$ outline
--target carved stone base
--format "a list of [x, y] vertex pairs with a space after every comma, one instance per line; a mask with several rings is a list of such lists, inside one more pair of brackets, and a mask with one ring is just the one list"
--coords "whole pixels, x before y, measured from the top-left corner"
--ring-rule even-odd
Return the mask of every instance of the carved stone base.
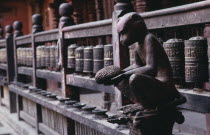
[[108, 118], [108, 122], [112, 123], [116, 123], [120, 125], [125, 124], [123, 125], [128, 124], [128, 126], [130, 130], [130, 135], [172, 135], [172, 130], [175, 122], [178, 122], [176, 123], [180, 124], [184, 122], [184, 117], [180, 111], [179, 111], [175, 108], [166, 107], [166, 108], [160, 110], [157, 109], [153, 110], [143, 109], [141, 105], [137, 104], [132, 104], [134, 105], [129, 105], [122, 108], [121, 110], [123, 110], [123, 114], [121, 115], [115, 116], [117, 115]]
[[172, 135], [172, 131], [174, 124], [177, 120], [178, 117], [177, 112], [176, 110], [172, 111], [171, 109], [171, 111], [161, 112], [157, 112], [157, 114], [144, 114], [139, 116], [135, 116], [131, 122], [129, 124], [130, 131], [130, 135]]

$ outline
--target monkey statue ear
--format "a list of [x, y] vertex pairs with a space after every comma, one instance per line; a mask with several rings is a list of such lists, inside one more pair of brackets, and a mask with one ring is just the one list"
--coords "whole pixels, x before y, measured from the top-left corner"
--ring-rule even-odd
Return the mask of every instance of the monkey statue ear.
[[139, 14], [135, 13], [131, 15], [131, 19], [134, 21], [138, 21], [143, 19], [142, 18]]

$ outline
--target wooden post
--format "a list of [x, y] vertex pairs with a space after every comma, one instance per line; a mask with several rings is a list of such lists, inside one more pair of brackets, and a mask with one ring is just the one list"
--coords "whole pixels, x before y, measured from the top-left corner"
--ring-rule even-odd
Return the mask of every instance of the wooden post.
[[66, 76], [67, 60], [67, 45], [65, 45], [64, 36], [62, 29], [64, 27], [74, 25], [74, 22], [72, 17], [71, 16], [73, 13], [73, 9], [72, 5], [71, 5], [67, 3], [64, 3], [60, 5], [59, 9], [59, 13], [61, 17], [59, 23], [59, 38], [58, 42], [59, 54], [59, 64], [61, 68], [62, 79], [61, 83], [62, 87], [62, 97], [66, 97], [67, 96], [66, 81]]
[[33, 24], [32, 29], [32, 33], [31, 38], [32, 44], [33, 60], [33, 86], [36, 87], [37, 87], [38, 83], [37, 85], [36, 69], [36, 47], [34, 39], [34, 34], [39, 32], [43, 31], [43, 28], [42, 23], [43, 19], [41, 15], [39, 14], [34, 14], [32, 17], [32, 22]]
[[18, 73], [17, 58], [17, 53], [16, 40], [14, 40], [18, 37], [23, 35], [22, 28], [22, 22], [18, 21], [16, 21], [13, 23], [14, 33], [13, 37], [13, 41], [14, 45], [13, 43], [14, 55], [14, 69], [15, 73], [14, 77], [14, 81], [17, 81], [18, 80], [17, 76], [18, 78]]
[[[59, 54], [59, 58], [61, 69], [62, 79], [61, 83], [62, 87], [61, 86], [62, 92], [62, 97], [66, 97], [68, 92], [67, 93], [66, 78], [67, 60], [67, 47], [69, 47], [65, 44], [67, 43], [64, 39], [64, 34], [62, 30], [63, 27], [70, 26], [75, 24], [72, 17], [71, 16], [73, 13], [73, 9], [72, 5], [71, 5], [67, 3], [64, 3], [60, 5], [59, 9], [59, 13], [61, 17], [59, 23], [59, 38], [58, 42]], [[66, 116], [63, 120], [64, 126], [63, 124], [64, 135], [68, 135], [68, 124]]]
[[4, 29], [0, 27], [0, 40], [5, 38], [3, 38], [3, 32], [4, 34], [3, 30]]
[[[34, 14], [32, 17], [32, 22], [33, 24], [32, 29], [32, 33], [31, 37], [32, 45], [33, 61], [33, 86], [36, 87], [38, 86], [36, 74], [36, 45], [34, 39], [34, 34], [39, 32], [43, 31], [43, 28], [42, 23], [43, 19], [41, 15], [39, 14]], [[38, 135], [40, 133], [39, 128], [39, 122], [41, 122], [41, 109], [40, 105], [36, 104], [36, 130]]]
[[[130, 0], [114, 0], [116, 1], [116, 5], [114, 6], [114, 10], [112, 20], [112, 39], [113, 49], [114, 65], [120, 67], [122, 69], [123, 69], [128, 66], [129, 66], [129, 53], [128, 48], [121, 46], [119, 40], [119, 36], [117, 32], [117, 26], [118, 18], [123, 15], [129, 12], [133, 11], [133, 7]], [[121, 92], [115, 88], [115, 104], [112, 108], [114, 109], [115, 107], [116, 109], [122, 106], [122, 101]]]
[[[13, 40], [13, 36], [12, 31], [13, 33], [13, 27], [9, 25], [8, 24], [5, 28], [6, 32], [6, 46], [7, 54], [6, 52], [7, 56], [6, 55], [7, 59], [7, 71], [6, 69], [7, 75], [7, 81], [9, 85], [12, 80], [13, 82], [14, 76], [14, 61]], [[17, 111], [16, 104], [16, 94], [12, 92], [9, 92], [9, 107], [10, 113], [15, 113]]]

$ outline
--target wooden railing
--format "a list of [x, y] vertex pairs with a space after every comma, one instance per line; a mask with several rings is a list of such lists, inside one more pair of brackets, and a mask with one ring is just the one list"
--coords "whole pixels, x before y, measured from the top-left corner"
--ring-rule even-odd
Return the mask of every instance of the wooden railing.
[[[18, 47], [32, 47], [33, 51], [33, 67], [18, 67], [16, 56], [15, 59], [15, 67], [14, 84], [12, 84], [12, 80], [9, 80], [9, 90], [11, 95], [17, 95], [14, 99], [10, 98], [10, 108], [18, 108], [10, 112], [17, 112], [19, 119], [22, 119], [36, 128], [38, 133], [41, 132], [45, 134], [56, 134], [67, 135], [69, 128], [73, 128], [75, 135], [83, 135], [82, 127], [86, 128], [87, 132], [98, 134], [121, 135], [125, 135], [129, 133], [128, 129], [120, 131], [116, 130], [116, 126], [105, 121], [107, 119], [97, 120], [92, 119], [94, 114], [88, 115], [84, 115], [81, 111], [78, 112], [71, 108], [67, 108], [58, 101], [47, 98], [30, 92], [28, 88], [21, 87], [16, 83], [20, 81], [24, 84], [25, 79], [32, 78], [26, 83], [34, 87], [46, 90], [47, 89], [46, 84], [47, 80], [51, 80], [61, 84], [61, 90], [55, 90], [55, 93], [64, 98], [68, 97], [67, 92], [69, 88], [77, 90], [81, 88], [105, 93], [116, 94], [116, 90], [114, 86], [105, 86], [97, 84], [93, 78], [86, 76], [72, 74], [66, 66], [67, 58], [66, 56], [68, 43], [74, 43], [76, 40], [94, 38], [97, 40], [106, 36], [116, 36], [113, 34], [116, 29], [113, 22], [117, 20], [108, 19], [106, 20], [70, 26], [53, 30], [40, 32], [14, 38], [14, 44], [15, 56]], [[175, 27], [190, 25], [198, 25], [208, 23], [210, 22], [210, 1], [204, 1], [197, 3], [166, 9], [150, 12], [140, 14], [144, 19], [149, 30], [153, 32], [165, 29], [172, 29]], [[43, 45], [48, 42], [53, 42], [58, 43], [59, 49], [60, 49], [59, 54], [61, 57], [61, 69], [57, 71], [51, 71], [47, 69], [36, 69], [36, 48], [41, 45]], [[208, 94], [198, 94], [192, 91], [186, 91], [182, 89], [180, 92], [186, 96], [189, 102], [179, 107], [199, 112], [210, 113], [210, 109], [208, 103], [210, 100]], [[129, 58], [118, 54], [114, 54], [114, 61], [121, 61], [122, 59], [126, 62]], [[7, 47], [6, 40], [0, 40], [0, 47]], [[115, 52], [127, 51], [122, 48], [114, 46], [115, 48]], [[8, 65], [0, 65], [0, 69], [7, 70]], [[112, 43], [119, 42], [113, 37]], [[50, 122], [58, 123], [56, 125], [50, 125]], [[39, 82], [44, 82], [45, 85], [40, 85]], [[52, 120], [47, 124], [50, 118]], [[63, 119], [59, 123], [59, 119]], [[49, 114], [51, 117], [47, 117]], [[71, 125], [72, 127], [67, 127]], [[58, 126], [58, 128], [54, 127]]]

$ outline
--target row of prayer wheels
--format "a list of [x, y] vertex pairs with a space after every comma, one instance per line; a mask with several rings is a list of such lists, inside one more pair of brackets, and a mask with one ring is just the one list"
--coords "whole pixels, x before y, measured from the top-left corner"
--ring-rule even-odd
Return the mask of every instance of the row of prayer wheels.
[[94, 74], [104, 67], [107, 66], [113, 65], [113, 47], [111, 44], [105, 45], [89, 46], [83, 47], [85, 46], [79, 46], [75, 44], [73, 44], [68, 47], [68, 68], [73, 70], [79, 73], [83, 73]]
[[207, 39], [203, 37], [199, 36], [195, 37], [193, 37], [188, 40], [176, 39], [171, 39], [163, 43], [163, 46], [170, 61], [173, 72], [173, 77], [175, 81], [176, 82], [181, 83], [179, 82], [194, 83], [202, 83], [208, 81], [208, 57], [210, 63], [210, 46], [207, 52]]
[[20, 66], [25, 66], [32, 67], [33, 64], [32, 63], [33, 57], [32, 48], [18, 48], [17, 51], [17, 64]]
[[58, 68], [58, 49], [57, 45], [46, 46], [44, 45], [42, 46], [38, 46], [36, 50], [36, 66], [38, 69], [42, 69], [57, 70]]
[[7, 59], [6, 58], [6, 49], [4, 48], [2, 49], [0, 49], [0, 63], [6, 63]]

